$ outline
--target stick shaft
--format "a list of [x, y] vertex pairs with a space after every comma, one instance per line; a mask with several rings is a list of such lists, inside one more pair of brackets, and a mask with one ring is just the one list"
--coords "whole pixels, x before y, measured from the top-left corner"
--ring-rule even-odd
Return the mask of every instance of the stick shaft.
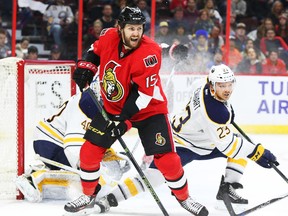
[[55, 166], [59, 168], [64, 169], [68, 171], [70, 171], [76, 173], [80, 175], [80, 170], [78, 170], [69, 166], [63, 164], [52, 160], [46, 158], [39, 155], [36, 155], [35, 159], [38, 159], [45, 163]]
[[[252, 143], [253, 143], [253, 142], [247, 134], [234, 122], [232, 122], [232, 124], [240, 133], [245, 139]], [[287, 184], [288, 182], [288, 178], [279, 170], [275, 164], [271, 163], [272, 168], [281, 176], [284, 181], [286, 181]]]
[[269, 200], [256, 206], [245, 211], [236, 215], [237, 216], [243, 216], [251, 213], [256, 211], [269, 205], [273, 203], [281, 200], [287, 197], [288, 197], [288, 194], [285, 194], [285, 195], [275, 198]]

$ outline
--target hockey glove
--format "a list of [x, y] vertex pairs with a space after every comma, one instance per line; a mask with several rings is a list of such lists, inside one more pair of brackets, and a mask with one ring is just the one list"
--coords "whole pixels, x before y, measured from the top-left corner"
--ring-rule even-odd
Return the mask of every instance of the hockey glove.
[[270, 165], [275, 164], [277, 167], [279, 164], [276, 158], [270, 151], [266, 149], [260, 144], [258, 144], [255, 148], [253, 152], [249, 155], [248, 154], [248, 158], [249, 158], [254, 161], [259, 165], [265, 168], [272, 168], [272, 166]]
[[81, 93], [82, 92], [84, 88], [92, 82], [93, 78], [96, 73], [98, 69], [97, 68], [93, 63], [84, 61], [83, 60], [79, 60], [77, 63], [77, 67], [74, 72], [73, 75], [73, 79], [76, 83], [80, 89]]
[[126, 121], [122, 121], [117, 125], [113, 128], [112, 129], [110, 135], [111, 133], [111, 137], [116, 138], [120, 137], [126, 133], [132, 126], [132, 123], [128, 120], [124, 120]]

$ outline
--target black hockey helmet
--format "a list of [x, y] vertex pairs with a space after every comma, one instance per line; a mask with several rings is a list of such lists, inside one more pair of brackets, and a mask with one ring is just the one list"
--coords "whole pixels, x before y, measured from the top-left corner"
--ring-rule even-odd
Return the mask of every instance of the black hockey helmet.
[[118, 23], [122, 29], [123, 27], [124, 29], [125, 24], [142, 24], [144, 25], [146, 21], [146, 19], [142, 12], [141, 11], [138, 7], [132, 7], [126, 6], [121, 12], [118, 19]]

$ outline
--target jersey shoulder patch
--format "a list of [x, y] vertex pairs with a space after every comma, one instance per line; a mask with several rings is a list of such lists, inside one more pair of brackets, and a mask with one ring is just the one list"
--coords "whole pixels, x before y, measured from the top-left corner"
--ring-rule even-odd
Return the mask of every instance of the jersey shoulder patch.
[[209, 89], [206, 87], [205, 86], [204, 93], [204, 102], [207, 115], [211, 121], [212, 121], [218, 124], [225, 124], [229, 121], [230, 117], [230, 113], [228, 109], [223, 102], [221, 102], [213, 98], [213, 97], [210, 93]]

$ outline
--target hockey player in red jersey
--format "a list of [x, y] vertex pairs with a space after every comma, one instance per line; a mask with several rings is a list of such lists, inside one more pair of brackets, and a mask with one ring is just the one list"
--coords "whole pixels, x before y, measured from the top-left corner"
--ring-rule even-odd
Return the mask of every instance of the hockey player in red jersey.
[[[99, 40], [94, 43], [88, 52], [85, 60], [78, 61], [77, 68], [74, 73], [73, 78], [81, 90], [91, 81], [98, 68], [99, 73], [101, 92], [103, 103], [103, 107], [110, 117], [111, 122], [107, 122], [100, 113], [95, 115], [84, 137], [86, 140], [81, 149], [80, 154], [81, 181], [84, 195], [73, 201], [66, 204], [64, 208], [68, 213], [86, 213], [93, 212], [93, 208], [95, 203], [95, 198], [99, 189], [100, 163], [106, 150], [121, 136], [133, 126], [137, 129], [143, 145], [146, 155], [154, 155], [154, 161], [156, 166], [160, 171], [164, 177], [173, 194], [183, 208], [195, 215], [205, 216], [209, 214], [206, 208], [189, 197], [187, 181], [184, 172], [179, 156], [176, 154], [171, 129], [168, 118], [167, 100], [162, 88], [159, 74], [159, 70], [161, 65], [161, 48], [153, 41], [143, 34], [144, 30], [145, 20], [144, 16], [139, 8], [125, 7], [121, 12], [118, 21], [118, 28], [103, 29]], [[116, 125], [114, 122], [120, 122]]]

